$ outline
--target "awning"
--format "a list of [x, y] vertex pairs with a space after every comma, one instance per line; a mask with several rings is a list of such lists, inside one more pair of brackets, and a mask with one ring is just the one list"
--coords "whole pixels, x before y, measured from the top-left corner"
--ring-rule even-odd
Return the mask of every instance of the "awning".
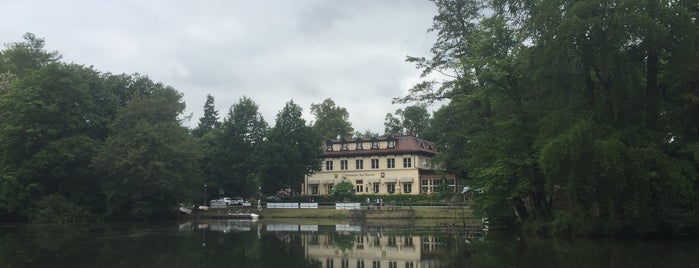
[[413, 182], [414, 178], [412, 177], [402, 177], [400, 180], [400, 182], [404, 183], [407, 182]]
[[323, 180], [323, 184], [334, 184], [334, 180]]
[[376, 178], [378, 179], [368, 179], [368, 182], [371, 183], [380, 183], [380, 179]]
[[320, 184], [320, 180], [309, 180], [308, 183], [309, 185], [313, 185], [316, 184], [314, 185]]
[[397, 179], [398, 178], [385, 178], [384, 181], [386, 183], [396, 183]]

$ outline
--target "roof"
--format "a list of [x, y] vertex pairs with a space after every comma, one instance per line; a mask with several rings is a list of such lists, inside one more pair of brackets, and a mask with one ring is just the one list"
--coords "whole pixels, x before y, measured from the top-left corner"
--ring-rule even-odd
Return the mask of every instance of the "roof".
[[360, 142], [372, 142], [377, 141], [382, 142], [395, 141], [395, 146], [392, 148], [386, 148], [372, 149], [371, 147], [355, 150], [338, 150], [330, 151], [324, 150], [323, 157], [341, 157], [364, 156], [379, 156], [390, 155], [413, 154], [432, 156], [436, 155], [438, 152], [434, 143], [429, 141], [424, 140], [414, 136], [408, 135], [402, 136], [376, 137], [364, 139], [349, 139], [351, 140], [342, 139], [326, 140], [324, 149], [335, 144], [340, 144], [344, 143], [349, 144]]

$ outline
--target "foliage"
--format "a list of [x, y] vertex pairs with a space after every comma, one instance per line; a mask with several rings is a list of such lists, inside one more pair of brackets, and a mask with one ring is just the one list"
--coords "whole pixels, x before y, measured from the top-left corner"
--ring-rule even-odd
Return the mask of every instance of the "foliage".
[[343, 180], [335, 185], [332, 189], [330, 195], [337, 201], [345, 200], [349, 200], [351, 197], [355, 195], [355, 191], [354, 186], [350, 181], [343, 177]]
[[441, 154], [437, 158], [449, 169], [469, 173], [473, 186], [484, 190], [475, 197], [473, 208], [492, 222], [512, 226], [524, 222], [555, 223], [557, 230], [603, 235], [679, 235], [697, 230], [699, 205], [696, 179], [699, 169], [693, 149], [699, 138], [697, 93], [699, 52], [699, 29], [692, 5], [684, 2], [630, 1], [550, 1], [538, 3], [515, 0], [493, 1], [456, 1], [434, 0], [438, 13], [430, 30], [438, 35], [430, 58], [408, 57], [423, 73], [423, 79], [439, 72], [444, 80], [429, 80], [416, 84], [406, 96], [394, 100], [400, 102], [449, 100], [448, 104], [434, 113], [433, 128]]
[[106, 141], [105, 145], [96, 157], [94, 165], [101, 171], [102, 177], [101, 184], [110, 205], [110, 215], [120, 219], [138, 219], [147, 220], [153, 218], [164, 217], [172, 213], [172, 205], [193, 199], [201, 184], [201, 176], [197, 165], [200, 155], [197, 145], [188, 133], [187, 129], [179, 125], [176, 117], [184, 110], [184, 104], [180, 102], [181, 94], [171, 88], [158, 84], [152, 84], [153, 88], [148, 90], [151, 94], [131, 101], [125, 108], [121, 109], [111, 127], [112, 134]]
[[270, 131], [267, 137], [267, 141], [263, 143], [261, 150], [264, 157], [260, 159], [262, 191], [267, 194], [273, 193], [280, 189], [299, 189], [304, 177], [320, 169], [322, 149], [319, 145], [319, 138], [309, 125], [308, 127], [302, 117], [302, 108], [290, 100], [277, 115], [275, 125]]
[[207, 144], [207, 157], [204, 163], [210, 167], [204, 169], [207, 174], [206, 182], [212, 185], [212, 189], [219, 189], [229, 194], [247, 197], [254, 195], [258, 192], [259, 178], [258, 166], [262, 145], [269, 129], [266, 122], [260, 113], [258, 105], [248, 97], [243, 97], [235, 104], [231, 108], [221, 127], [221, 131], [213, 133]]
[[214, 106], [214, 97], [208, 94], [204, 107], [204, 115], [201, 117], [197, 127], [192, 131], [192, 135], [196, 137], [201, 137], [215, 129], [221, 126], [221, 123], [219, 122], [218, 113]]
[[310, 111], [315, 117], [315, 121], [313, 124], [313, 128], [322, 140], [333, 139], [337, 138], [338, 136], [342, 138], [350, 138], [354, 131], [351, 124], [348, 120], [349, 118], [349, 114], [345, 108], [337, 106], [332, 99], [328, 98], [319, 104], [311, 104]]
[[384, 125], [385, 127], [385, 135], [391, 135], [397, 133], [402, 133], [404, 132], [418, 134], [423, 134], [430, 126], [431, 117], [425, 105], [412, 105], [414, 106], [409, 106], [404, 109], [398, 109], [392, 114], [390, 113], [386, 114]]

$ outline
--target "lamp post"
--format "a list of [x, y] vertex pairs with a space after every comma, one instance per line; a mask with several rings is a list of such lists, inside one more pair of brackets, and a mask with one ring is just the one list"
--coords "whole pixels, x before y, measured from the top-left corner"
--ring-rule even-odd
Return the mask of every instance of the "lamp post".
[[207, 193], [207, 184], [204, 184], [204, 195], [203, 204], [206, 205], [207, 205], [206, 199]]

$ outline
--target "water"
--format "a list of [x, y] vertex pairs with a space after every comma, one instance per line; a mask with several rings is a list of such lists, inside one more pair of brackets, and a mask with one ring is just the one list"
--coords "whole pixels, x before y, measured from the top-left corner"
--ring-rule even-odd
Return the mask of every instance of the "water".
[[305, 220], [305, 222], [231, 221], [175, 222], [151, 224], [94, 224], [74, 225], [0, 226], [0, 267], [313, 267], [381, 267], [385, 268], [434, 267], [699, 267], [699, 240], [638, 241], [619, 241], [578, 239], [573, 241], [525, 237], [502, 233], [483, 233], [478, 229], [453, 228], [446, 226], [424, 226], [414, 222], [353, 223], [327, 220], [321, 221]]

